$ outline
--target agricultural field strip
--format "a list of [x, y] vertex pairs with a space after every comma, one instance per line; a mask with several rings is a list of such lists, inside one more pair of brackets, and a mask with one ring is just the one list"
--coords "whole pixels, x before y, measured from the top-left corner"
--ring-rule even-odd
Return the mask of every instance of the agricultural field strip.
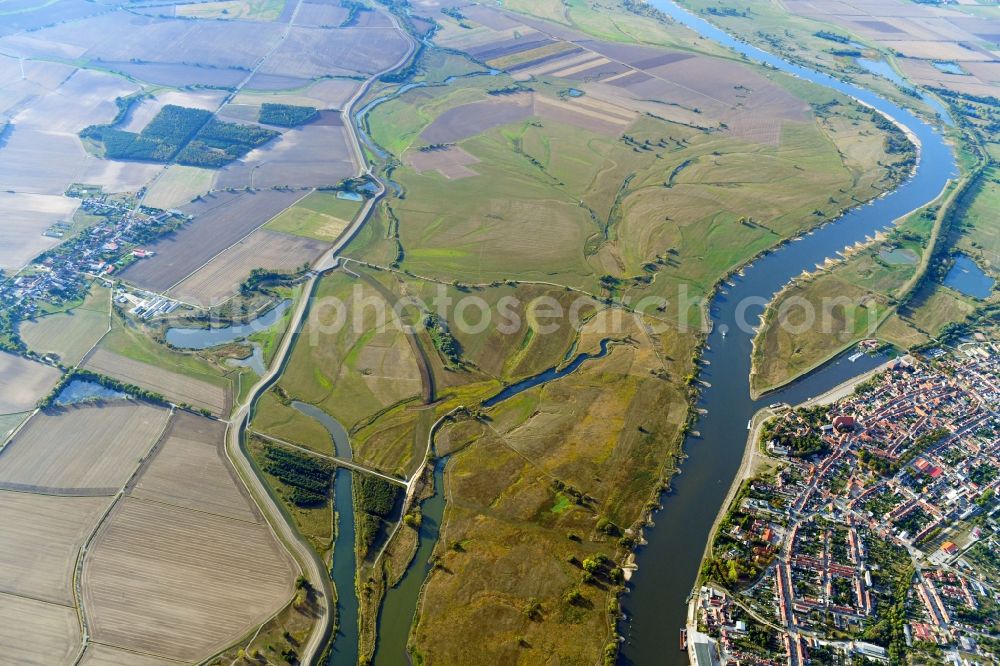
[[[0, 453], [0, 488], [63, 495], [113, 495], [125, 480], [130, 477], [141, 460], [148, 456], [169, 420], [168, 410], [130, 402], [107, 405], [72, 407], [63, 412], [44, 413], [35, 417]], [[67, 448], [66, 441], [73, 441], [73, 445]]]
[[69, 608], [0, 592], [0, 643], [3, 647], [5, 663], [14, 663], [24, 666], [49, 666], [53, 664], [72, 663], [80, 641], [80, 629], [74, 610]]
[[205, 267], [221, 255], [245, 240], [256, 231], [273, 220], [285, 210], [299, 203], [314, 190], [310, 190], [294, 201], [286, 208], [262, 222], [236, 241], [218, 252], [202, 264], [169, 287], [163, 292], [166, 293], [177, 287], [186, 280]]
[[[609, 78], [620, 78], [630, 73], [641, 72], [651, 77], [683, 89], [693, 94], [713, 101], [727, 108], [730, 104], [703, 91], [695, 89], [651, 71], [638, 68], [623, 61], [598, 52], [581, 43], [581, 39], [589, 39], [582, 36], [575, 39], [562, 38], [545, 31], [544, 26], [531, 26], [555, 40], [563, 41], [573, 44], [590, 53], [596, 58], [603, 58], [609, 63], [621, 65], [628, 70], [624, 73]], [[517, 21], [518, 15], [510, 12], [501, 12]]]
[[[79, 623], [84, 638], [80, 650], [81, 656], [86, 650], [90, 634], [84, 601], [84, 593], [82, 581], [83, 569], [88, 550], [102, 526], [125, 495], [125, 490], [142, 471], [151, 455], [147, 454], [146, 459], [138, 465], [126, 481], [97, 521], [80, 548], [73, 574], [73, 591]], [[176, 409], [172, 406], [161, 431], [150, 450], [150, 454], [155, 452], [172, 423]]]
[[[149, 388], [164, 395], [168, 399], [179, 404], [186, 401], [208, 408], [221, 415], [225, 413], [230, 398], [227, 389], [202, 380], [171, 371], [109, 351], [102, 349], [98, 349], [84, 361], [84, 367], [121, 380], [134, 385]], [[161, 381], [149, 381], [150, 374]]]
[[0, 542], [0, 592], [44, 602], [74, 608], [73, 589], [73, 572], [80, 548], [89, 534], [92, 525], [112, 502], [111, 497], [71, 497], [0, 490], [0, 522], [4, 530], [4, 537]]
[[210, 656], [265, 621], [292, 596], [297, 568], [285, 550], [264, 525], [123, 496], [104, 523], [90, 547], [81, 578], [92, 635], [101, 643], [196, 662]]

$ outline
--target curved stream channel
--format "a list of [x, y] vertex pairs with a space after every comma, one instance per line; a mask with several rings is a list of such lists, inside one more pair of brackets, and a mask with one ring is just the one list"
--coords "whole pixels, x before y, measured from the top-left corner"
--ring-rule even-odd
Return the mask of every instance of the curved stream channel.
[[683, 447], [688, 456], [672, 483], [672, 491], [660, 497], [663, 508], [654, 515], [655, 527], [647, 531], [648, 545], [638, 550], [638, 568], [622, 605], [627, 619], [620, 628], [625, 638], [621, 661], [627, 664], [688, 664], [687, 654], [675, 649], [677, 632], [686, 622], [686, 600], [692, 588], [712, 523], [738, 470], [747, 436], [746, 423], [759, 408], [776, 401], [794, 404], [816, 395], [880, 363], [867, 355], [853, 363], [842, 357], [779, 391], [751, 401], [749, 389], [752, 332], [742, 322], [755, 325], [767, 302], [793, 277], [821, 263], [836, 252], [891, 225], [894, 220], [934, 199], [957, 171], [953, 152], [935, 128], [913, 114], [874, 93], [786, 61], [741, 42], [667, 0], [650, 0], [653, 5], [699, 33], [755, 60], [851, 96], [893, 117], [916, 135], [922, 145], [915, 175], [892, 193], [760, 258], [715, 295], [710, 307], [713, 326], [703, 357], [706, 362], [702, 376], [710, 385], [703, 390], [698, 407], [708, 410], [694, 426], [701, 436], [688, 438]]
[[[709, 305], [713, 328], [703, 354], [705, 387], [697, 406], [705, 410], [696, 427], [700, 436], [689, 436], [684, 445], [687, 457], [669, 492], [661, 496], [662, 509], [655, 514], [656, 527], [647, 531], [648, 544], [638, 551], [639, 570], [633, 575], [623, 605], [626, 618], [620, 629], [625, 638], [620, 662], [627, 664], [688, 664], [687, 655], [675, 649], [677, 630], [685, 624], [687, 598], [692, 589], [710, 528], [738, 469], [747, 435], [746, 423], [763, 405], [776, 401], [798, 403], [878, 365], [885, 359], [865, 356], [852, 363], [843, 356], [781, 390], [753, 401], [748, 390], [753, 329], [767, 302], [793, 277], [818, 265], [841, 250], [891, 225], [894, 220], [934, 199], [957, 172], [953, 152], [935, 128], [912, 113], [869, 91], [787, 61], [741, 42], [667, 0], [650, 0], [651, 4], [702, 35], [754, 60], [849, 95], [887, 114], [913, 132], [922, 144], [915, 174], [893, 192], [761, 257], [723, 287]], [[375, 664], [406, 664], [406, 644], [421, 586], [425, 579], [445, 504], [442, 494], [445, 459], [437, 462], [434, 471], [435, 495], [422, 503], [423, 517], [417, 554], [399, 584], [387, 591], [379, 617]], [[356, 604], [354, 597], [353, 512], [338, 513], [338, 534], [332, 576], [344, 602], [332, 663], [352, 664], [357, 655]], [[369, 103], [353, 118], [361, 139], [375, 154], [385, 154], [365, 132], [364, 115], [374, 107], [420, 84], [412, 84]], [[545, 381], [557, 379], [571, 369], [564, 367], [512, 386], [490, 400], [492, 404]], [[338, 472], [335, 495], [339, 508], [350, 507], [350, 475]], [[587, 358], [576, 357], [570, 364], [574, 369]]]

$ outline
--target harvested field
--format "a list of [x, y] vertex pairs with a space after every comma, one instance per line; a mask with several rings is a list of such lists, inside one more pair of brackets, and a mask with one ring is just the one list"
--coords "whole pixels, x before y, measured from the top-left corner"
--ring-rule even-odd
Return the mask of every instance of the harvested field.
[[195, 216], [195, 220], [176, 233], [149, 246], [158, 253], [154, 257], [134, 264], [122, 272], [121, 276], [141, 287], [159, 292], [167, 290], [201, 267], [219, 253], [253, 231], [303, 195], [298, 192], [277, 191], [231, 193], [219, 192], [205, 197], [180, 209]]
[[135, 401], [118, 401], [101, 406], [89, 405], [46, 410], [32, 418], [18, 434], [0, 453], [0, 487], [57, 494], [113, 494], [119, 490], [151, 448], [167, 422], [168, 410]]
[[177, 662], [147, 655], [93, 643], [89, 643], [78, 666], [176, 666]]
[[312, 106], [318, 108], [340, 108], [353, 94], [357, 89], [359, 82], [353, 79], [337, 78], [330, 78], [321, 80], [309, 85], [306, 89], [283, 93], [275, 92], [258, 92], [243, 90], [238, 94], [232, 103], [259, 105], [265, 102], [303, 106]]
[[478, 59], [483, 61], [496, 59], [518, 53], [543, 47], [554, 43], [554, 41], [533, 31], [534, 35], [508, 39], [500, 42], [489, 43], [470, 48], [464, 49]]
[[528, 93], [507, 96], [463, 105], [449, 109], [436, 118], [420, 135], [423, 140], [430, 144], [439, 143], [453, 143], [483, 132], [489, 129], [527, 118], [533, 115], [532, 107], [533, 95]]
[[270, 91], [292, 91], [301, 89], [307, 86], [311, 83], [310, 79], [272, 74], [256, 73], [252, 77], [243, 90], [263, 92]]
[[85, 302], [70, 311], [51, 314], [36, 320], [22, 321], [18, 331], [30, 350], [44, 354], [56, 354], [62, 363], [70, 365], [78, 363], [83, 357], [100, 339], [108, 328], [111, 293], [109, 289], [94, 286]]
[[986, 62], [991, 60], [988, 54], [963, 48], [959, 45], [952, 42], [939, 42], [908, 40], [884, 41], [886, 46], [899, 52], [908, 57], [926, 59], [963, 62]]
[[930, 87], [941, 87], [967, 94], [979, 96], [990, 96], [996, 92], [997, 79], [1000, 74], [1000, 62], [995, 63], [977, 62], [963, 62], [961, 67], [970, 73], [969, 75], [958, 75], [942, 73], [929, 61], [920, 60], [911, 58], [901, 58], [896, 61], [908, 79], [919, 85]]
[[[49, 195], [0, 192], [0, 216], [4, 221], [4, 241], [0, 247], [0, 268], [10, 272], [15, 272], [30, 261], [41, 252], [57, 244], [60, 240], [41, 235], [44, 231], [57, 222], [71, 219], [80, 202], [74, 199], [58, 195]], [[6, 156], [6, 149], [0, 149], [0, 155]], [[0, 166], [0, 178], [5, 170]]]
[[216, 174], [214, 170], [182, 165], [170, 164], [148, 189], [143, 203], [149, 206], [166, 210], [179, 207], [190, 203], [198, 196], [204, 195], [211, 190]]
[[110, 121], [118, 111], [114, 102], [115, 97], [134, 93], [139, 89], [137, 85], [107, 73], [77, 69], [60, 84], [57, 90], [36, 100], [16, 116], [17, 123], [23, 127], [33, 127], [52, 133], [74, 133], [90, 124]]
[[266, 526], [129, 497], [119, 503], [102, 527], [91, 546], [83, 567], [82, 582], [84, 604], [90, 617], [94, 641], [180, 660], [198, 661], [223, 648], [276, 612], [291, 597], [297, 568]]
[[[106, 162], [87, 153], [76, 133], [88, 125], [110, 121], [117, 114], [114, 98], [137, 91], [137, 85], [107, 73], [81, 70], [69, 70], [68, 75], [54, 90], [37, 90], [15, 106], [13, 113], [14, 127], [3, 146], [0, 162], [0, 180], [7, 189], [18, 193], [60, 195], [71, 182], [83, 182], [101, 185], [107, 191], [135, 190], [143, 184], [160, 168], [156, 165], [132, 163], [127, 170], [120, 164]], [[35, 210], [35, 206], [21, 206], [29, 210]]]
[[280, 37], [282, 26], [276, 24], [244, 21], [188, 21], [166, 20], [119, 11], [66, 24], [55, 25], [32, 33], [14, 35], [0, 39], [5, 51], [20, 55], [118, 62], [135, 60], [158, 63], [199, 63], [205, 67], [242, 68], [249, 70], [258, 59], [274, 47]]
[[360, 27], [316, 30], [312, 28], [294, 27], [276, 52], [271, 55], [259, 71], [263, 74], [287, 76], [310, 80], [325, 76], [363, 73], [368, 74], [383, 70], [401, 58], [406, 51], [406, 42], [394, 28], [364, 28]]
[[232, 88], [239, 84], [246, 76], [246, 72], [241, 70], [203, 67], [178, 63], [136, 63], [126, 61], [101, 63], [108, 68], [151, 84], [179, 87], [193, 85]]
[[340, 26], [349, 15], [349, 10], [337, 4], [303, 2], [295, 19], [295, 25], [318, 27]]
[[499, 12], [480, 5], [470, 5], [462, 8], [462, 13], [477, 23], [485, 26], [494, 30], [504, 30], [521, 26], [521, 24], [513, 19]]
[[129, 495], [134, 497], [250, 522], [262, 522], [242, 484], [226, 458], [224, 450], [225, 424], [179, 411], [171, 423], [165, 439], [157, 448]]
[[519, 74], [540, 75], [574, 66], [580, 63], [600, 58], [603, 56], [579, 49], [573, 51], [557, 53], [555, 58], [550, 59], [540, 64], [516, 68]]
[[33, 361], [5, 352], [0, 352], [0, 414], [6, 414], [26, 411], [33, 408], [39, 399], [45, 396], [57, 383], [62, 373], [56, 368]]
[[587, 68], [567, 74], [560, 74], [564, 77], [576, 81], [592, 81], [604, 79], [607, 77], [612, 77], [631, 72], [626, 66], [612, 61], [608, 61], [600, 64], [594, 64]]
[[535, 94], [535, 115], [589, 130], [609, 136], [617, 136], [629, 125], [636, 116], [634, 112], [624, 108], [602, 102], [593, 98], [586, 97], [562, 100], [556, 100]]
[[19, 11], [10, 11], [0, 25], [0, 36], [22, 31], [31, 31], [57, 22], [69, 21], [104, 12], [108, 10], [108, 6], [101, 3], [96, 3], [85, 0], [66, 0], [53, 4], [41, 2], [10, 3], [15, 6], [20, 5]]
[[124, 122], [117, 128], [125, 131], [139, 132], [167, 105], [171, 105], [215, 111], [219, 106], [226, 95], [224, 91], [200, 91], [196, 92], [166, 91], [156, 96], [144, 99], [132, 108]]
[[48, 666], [72, 664], [80, 646], [80, 630], [76, 610], [70, 607], [47, 603], [17, 596], [0, 593], [0, 652], [9, 663], [25, 666]]
[[[602, 56], [594, 56], [588, 53], [589, 57], [578, 63], [570, 64], [553, 71], [544, 72], [546, 75], [563, 78], [571, 77], [585, 71], [594, 70], [600, 70], [612, 61]], [[560, 64], [565, 66], [565, 63]]]
[[15, 190], [19, 193], [57, 195], [61, 194], [66, 184], [72, 181], [78, 167], [87, 157], [82, 146], [74, 136], [53, 134], [31, 127], [19, 127], [15, 125], [8, 130], [2, 150], [3, 159], [0, 163], [0, 178], [5, 185], [4, 196], [18, 196], [10, 194]]
[[492, 66], [510, 71], [522, 71], [527, 68], [531, 68], [560, 60], [566, 57], [582, 53], [582, 49], [565, 42], [556, 42], [530, 51], [520, 52], [489, 61]]
[[357, 171], [346, 130], [339, 124], [312, 123], [303, 127], [284, 132], [280, 138], [252, 151], [241, 160], [229, 165], [218, 172], [217, 187], [249, 187], [268, 188], [277, 186], [312, 187], [334, 186], [344, 179], [356, 175]]
[[175, 403], [188, 403], [196, 407], [209, 409], [213, 414], [221, 416], [229, 412], [231, 399], [230, 392], [225, 388], [194, 378], [166, 370], [160, 367], [131, 359], [104, 349], [97, 349], [88, 358], [84, 364], [86, 368], [159, 393]]
[[479, 159], [458, 147], [449, 147], [443, 150], [423, 151], [408, 151], [405, 158], [407, 163], [419, 172], [435, 170], [448, 179], [455, 179], [478, 175], [476, 171], [468, 166], [478, 163]]
[[3, 525], [4, 537], [0, 542], [0, 592], [20, 595], [57, 604], [74, 605], [72, 582], [78, 551], [112, 500], [108, 497], [60, 497], [18, 492], [0, 491], [0, 525]]
[[254, 268], [263, 268], [290, 271], [313, 261], [329, 247], [329, 243], [264, 229], [258, 229], [220, 254], [178, 285], [170, 290], [169, 294], [188, 302], [207, 306], [221, 303], [239, 293], [239, 287]]

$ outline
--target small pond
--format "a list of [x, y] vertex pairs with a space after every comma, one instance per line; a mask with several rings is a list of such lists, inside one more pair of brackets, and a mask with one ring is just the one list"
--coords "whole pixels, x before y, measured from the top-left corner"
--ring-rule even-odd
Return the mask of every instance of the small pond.
[[944, 73], [960, 75], [965, 75], [966, 73], [958, 63], [938, 61], [933, 61], [932, 63], [935, 68]]
[[107, 388], [98, 383], [85, 380], [73, 379], [60, 392], [53, 402], [57, 405], [64, 406], [94, 400], [112, 400], [128, 398], [128, 394]]
[[969, 256], [962, 254], [957, 256], [956, 261], [945, 277], [943, 284], [965, 295], [980, 299], [985, 299], [989, 297], [996, 281], [983, 271], [981, 267]]
[[237, 359], [233, 358], [227, 359], [227, 363], [232, 367], [244, 367], [249, 368], [255, 372], [258, 376], [263, 376], [266, 372], [266, 365], [264, 361], [262, 346], [253, 342], [251, 355], [242, 359]]
[[893, 248], [889, 249], [883, 249], [879, 251], [879, 256], [882, 260], [891, 265], [913, 265], [918, 261], [919, 257], [917, 253], [912, 250], [904, 248]]
[[165, 338], [168, 343], [176, 348], [198, 350], [204, 349], [229, 343], [249, 336], [254, 333], [266, 330], [278, 322], [291, 305], [293, 301], [286, 299], [257, 318], [245, 324], [232, 325], [214, 328], [183, 327], [173, 327], [166, 330]]

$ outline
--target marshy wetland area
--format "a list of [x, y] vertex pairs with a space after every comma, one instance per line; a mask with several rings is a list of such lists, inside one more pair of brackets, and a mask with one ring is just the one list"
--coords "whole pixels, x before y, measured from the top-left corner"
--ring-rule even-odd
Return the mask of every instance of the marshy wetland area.
[[[729, 456], [732, 428], [712, 429], [728, 407], [739, 421], [756, 397], [781, 387], [794, 396], [873, 365], [838, 358], [864, 338], [880, 351], [909, 349], [995, 316], [1000, 272], [994, 99], [967, 86], [934, 93], [957, 118], [950, 126], [926, 103], [860, 68], [843, 87], [765, 60], [705, 31], [666, 1], [224, 0], [218, 2], [19, 0], [9, 12], [0, 6], [0, 185], [0, 645], [13, 664], [109, 664], [424, 664], [649, 663], [658, 634], [672, 647], [707, 529], [725, 491], [705, 456]], [[787, 17], [805, 36], [793, 61], [827, 73], [855, 56], [821, 54], [815, 16]], [[782, 302], [793, 297], [815, 306], [834, 327], [781, 327]], [[729, 291], [759, 298], [746, 331], [730, 320]], [[739, 17], [692, 0], [683, 3], [741, 36]], [[956, 73], [905, 67], [908, 80], [932, 88]], [[690, 557], [656, 543], [690, 537]], [[771, 2], [744, 2], [778, 25]], [[984, 85], [992, 69], [962, 63]], [[692, 508], [689, 536], [674, 505]], [[683, 487], [686, 470], [712, 489]], [[880, 54], [877, 36], [867, 36], [865, 57]], [[757, 262], [779, 267], [754, 282]], [[761, 47], [793, 59], [766, 38]]]

